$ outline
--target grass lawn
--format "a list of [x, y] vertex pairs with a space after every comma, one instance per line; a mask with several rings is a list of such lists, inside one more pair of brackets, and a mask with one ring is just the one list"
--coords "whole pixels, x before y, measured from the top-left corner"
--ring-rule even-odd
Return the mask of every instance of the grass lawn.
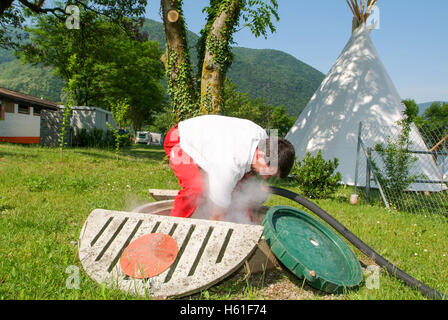
[[[64, 161], [60, 161], [60, 150], [56, 149], [0, 143], [0, 299], [137, 299], [125, 293], [109, 289], [91, 280], [84, 272], [78, 257], [77, 241], [85, 220], [94, 208], [129, 211], [142, 204], [154, 201], [147, 192], [148, 188], [178, 189], [176, 178], [163, 160], [164, 156], [163, 148], [141, 145], [122, 151], [118, 161], [112, 151], [96, 149], [65, 149]], [[381, 255], [412, 276], [441, 292], [448, 293], [448, 224], [445, 217], [420, 215], [389, 211], [378, 205], [359, 204], [355, 206], [348, 204], [348, 197], [353, 190], [341, 187], [333, 198], [316, 202]], [[247, 277], [233, 276], [207, 290], [187, 298], [189, 299], [421, 299], [426, 297], [381, 270], [378, 289], [367, 289], [364, 283], [358, 289], [345, 292], [339, 295], [330, 295], [314, 290], [286, 271], [274, 271]], [[79, 268], [79, 289], [70, 289], [65, 285], [75, 269]], [[298, 205], [277, 196], [272, 196], [267, 205]], [[356, 249], [351, 247], [364, 265], [372, 265], [371, 261]], [[276, 185], [300, 192], [296, 186], [286, 183]]]

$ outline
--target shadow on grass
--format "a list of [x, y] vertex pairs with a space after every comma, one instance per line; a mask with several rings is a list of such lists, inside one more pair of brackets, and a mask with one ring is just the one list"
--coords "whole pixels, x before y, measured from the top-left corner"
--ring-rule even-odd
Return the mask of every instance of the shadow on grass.
[[128, 156], [141, 159], [147, 159], [159, 161], [163, 160], [165, 156], [165, 153], [163, 147], [153, 146], [149, 146], [143, 145], [145, 146], [136, 145], [138, 146], [131, 146], [129, 149], [123, 150], [122, 155]]
[[100, 153], [89, 151], [91, 149], [75, 148], [74, 149], [76, 153], [84, 155], [90, 157], [103, 159], [112, 160], [116, 159], [116, 156], [111, 153], [111, 154]]
[[[119, 151], [119, 156], [129, 157], [139, 159], [146, 159], [151, 160], [160, 161], [164, 159], [165, 155], [163, 147], [156, 146], [140, 145], [132, 145]], [[110, 152], [106, 153], [102, 153], [93, 151], [94, 150], [100, 151], [101, 149], [91, 149], [75, 148], [76, 152], [88, 156], [96, 158], [107, 159], [112, 160], [116, 159], [116, 156], [111, 149], [106, 149]]]
[[[0, 150], [0, 158], [6, 157], [17, 158], [25, 158], [23, 159], [30, 158], [37, 158], [38, 156], [39, 155], [29, 153], [29, 150], [33, 148], [33, 145], [22, 144], [18, 145], [23, 148], [20, 151], [12, 151], [5, 149]], [[10, 147], [12, 148], [13, 147], [17, 150], [17, 144], [8, 143], [0, 142], [1, 147], [2, 146]]]

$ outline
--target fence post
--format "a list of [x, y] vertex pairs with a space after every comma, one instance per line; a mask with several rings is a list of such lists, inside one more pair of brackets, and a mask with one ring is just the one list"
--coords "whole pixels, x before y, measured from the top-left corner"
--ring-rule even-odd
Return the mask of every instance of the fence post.
[[446, 152], [446, 140], [443, 144], [443, 147], [442, 151], [443, 153], [442, 158], [442, 162], [441, 179], [441, 188], [443, 191], [444, 178], [445, 174], [445, 170]]
[[371, 175], [371, 171], [369, 163], [369, 159], [371, 159], [371, 148], [369, 147], [367, 147], [366, 153], [367, 151], [366, 168], [366, 198], [368, 203], [370, 203], [370, 187]]
[[356, 159], [355, 172], [354, 191], [355, 196], [357, 193], [357, 184], [358, 176], [359, 164], [359, 160], [361, 144], [362, 125], [362, 122], [359, 123], [358, 136], [357, 150]]
[[378, 178], [375, 172], [375, 170], [367, 153], [366, 148], [363, 142], [361, 140], [361, 146], [367, 159], [367, 165], [371, 167], [372, 171], [371, 171], [373, 175], [375, 182], [376, 183], [378, 187], [382, 198], [384, 202], [387, 209], [390, 209], [390, 207], [386, 197], [380, 183]]

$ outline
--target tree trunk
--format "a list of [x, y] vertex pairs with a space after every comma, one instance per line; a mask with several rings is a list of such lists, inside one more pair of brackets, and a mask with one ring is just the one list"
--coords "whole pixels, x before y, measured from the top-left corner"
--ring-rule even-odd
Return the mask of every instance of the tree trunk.
[[233, 32], [233, 28], [239, 18], [240, 10], [240, 0], [232, 0], [226, 7], [221, 8], [221, 12], [216, 16], [206, 40], [204, 59], [202, 68], [201, 87], [201, 109], [203, 114], [210, 113], [216, 114], [220, 112], [223, 102], [222, 95], [222, 91], [227, 70], [231, 63], [232, 59], [232, 55], [229, 43]]
[[[170, 96], [172, 105], [178, 121], [193, 117], [199, 113], [199, 106], [195, 88], [187, 42], [185, 22], [182, 15], [181, 0], [161, 0], [161, 5], [163, 17], [166, 43], [166, 51], [162, 59], [165, 66], [168, 86], [168, 92]], [[178, 13], [177, 19], [168, 18], [168, 13], [173, 10]]]

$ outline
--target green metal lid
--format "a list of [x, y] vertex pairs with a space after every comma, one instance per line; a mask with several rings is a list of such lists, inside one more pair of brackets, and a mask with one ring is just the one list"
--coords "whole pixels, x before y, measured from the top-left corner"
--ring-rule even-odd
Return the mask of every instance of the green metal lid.
[[345, 288], [350, 288], [358, 286], [362, 280], [363, 276], [360, 264], [350, 247], [332, 230], [314, 217], [295, 208], [284, 206], [274, 206], [266, 214], [263, 221], [264, 235], [271, 249], [277, 258], [292, 272], [300, 278], [305, 277], [307, 282], [313, 287], [329, 293], [339, 293]]

